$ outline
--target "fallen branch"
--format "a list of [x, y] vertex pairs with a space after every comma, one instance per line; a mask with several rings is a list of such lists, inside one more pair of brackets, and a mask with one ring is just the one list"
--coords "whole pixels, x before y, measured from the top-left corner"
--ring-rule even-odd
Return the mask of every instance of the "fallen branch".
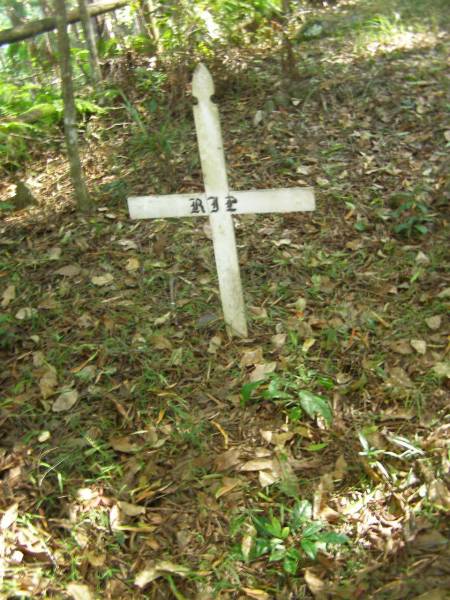
[[[48, 17], [43, 19], [24, 23], [18, 26], [0, 31], [0, 46], [21, 41], [52, 30], [56, 29], [56, 21], [55, 17]], [[101, 2], [88, 6], [88, 12], [91, 17], [115, 10], [129, 4], [130, 0], [112, 0]], [[80, 21], [80, 13], [79, 9], [74, 9], [68, 12], [68, 23], [74, 23]]]

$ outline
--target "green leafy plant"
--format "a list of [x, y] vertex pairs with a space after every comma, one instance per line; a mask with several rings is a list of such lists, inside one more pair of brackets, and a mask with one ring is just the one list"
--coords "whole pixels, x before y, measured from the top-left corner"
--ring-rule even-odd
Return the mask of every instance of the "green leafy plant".
[[393, 211], [392, 215], [396, 222], [393, 229], [396, 234], [410, 238], [416, 235], [424, 235], [429, 232], [430, 224], [433, 219], [428, 205], [421, 200], [414, 197], [406, 197], [400, 199], [401, 204]]
[[253, 401], [268, 400], [279, 402], [287, 408], [292, 419], [299, 420], [303, 411], [311, 418], [321, 416], [329, 426], [333, 418], [331, 406], [326, 398], [303, 388], [304, 384], [314, 382], [330, 390], [334, 385], [330, 378], [299, 368], [297, 375], [289, 376], [282, 378], [276, 375], [272, 376], [268, 382], [262, 381], [245, 383], [241, 389], [241, 406], [245, 406]]
[[319, 550], [327, 551], [330, 546], [347, 544], [349, 541], [346, 535], [331, 531], [324, 530], [325, 526], [322, 522], [313, 520], [311, 503], [306, 500], [299, 500], [292, 510], [286, 510], [284, 506], [280, 507], [279, 517], [270, 513], [268, 517], [253, 516], [252, 519], [255, 530], [255, 534], [248, 558], [251, 561], [267, 555], [269, 562], [281, 562], [285, 573], [295, 575], [302, 557], [306, 557], [312, 560], [316, 560]]
[[8, 349], [13, 347], [16, 337], [15, 332], [13, 328], [13, 320], [11, 316], [7, 314], [0, 314], [0, 348], [4, 349]]

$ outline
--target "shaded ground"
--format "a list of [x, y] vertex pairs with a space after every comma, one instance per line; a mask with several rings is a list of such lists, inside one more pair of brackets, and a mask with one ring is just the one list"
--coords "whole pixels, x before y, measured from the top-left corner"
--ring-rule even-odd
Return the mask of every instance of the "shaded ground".
[[[300, 83], [287, 95], [281, 91], [276, 56], [266, 53], [241, 64], [240, 75], [219, 69], [216, 75], [232, 189], [313, 184], [317, 191], [318, 210], [313, 214], [241, 218], [236, 226], [252, 338], [229, 341], [221, 323], [211, 244], [201, 221], [129, 222], [124, 201], [125, 193], [187, 191], [202, 187], [189, 106], [170, 106], [176, 126], [150, 115], [151, 135], [141, 139], [133, 121], [91, 121], [86, 132], [85, 167], [98, 194], [99, 208], [94, 218], [82, 218], [66, 208], [70, 189], [62, 156], [33, 164], [38, 207], [9, 216], [1, 223], [1, 377], [2, 573], [4, 597], [147, 598], [415, 598], [446, 598], [450, 583], [448, 540], [449, 407], [448, 318], [448, 196], [445, 187], [446, 132], [444, 80], [448, 43], [441, 30], [391, 30], [360, 38], [338, 30], [308, 44], [299, 54]], [[349, 23], [341, 12], [324, 12], [325, 23]], [[327, 423], [327, 411], [319, 397], [333, 406], [333, 424]], [[144, 115], [146, 97], [133, 98]], [[253, 124], [257, 110], [263, 111], [261, 123]]]

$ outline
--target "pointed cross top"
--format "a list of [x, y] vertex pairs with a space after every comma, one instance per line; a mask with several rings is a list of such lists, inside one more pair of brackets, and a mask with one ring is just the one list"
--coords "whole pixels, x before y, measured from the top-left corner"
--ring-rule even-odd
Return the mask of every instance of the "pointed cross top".
[[211, 75], [208, 69], [203, 63], [199, 63], [196, 68], [194, 72], [192, 84], [192, 92], [194, 96], [199, 100], [197, 101], [205, 100], [209, 101], [214, 93], [214, 83]]

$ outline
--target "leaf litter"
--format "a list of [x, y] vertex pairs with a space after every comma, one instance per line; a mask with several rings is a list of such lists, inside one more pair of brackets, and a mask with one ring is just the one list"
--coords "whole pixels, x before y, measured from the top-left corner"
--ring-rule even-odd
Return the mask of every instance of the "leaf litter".
[[[262, 110], [271, 89], [259, 98], [253, 87], [220, 99], [227, 122], [226, 140], [232, 188], [299, 186], [299, 175], [323, 189], [314, 215], [270, 216], [239, 222], [238, 236], [251, 318], [251, 341], [228, 340], [215, 308], [218, 298], [210, 243], [205, 243], [202, 225], [145, 223], [130, 224], [124, 206], [109, 206], [88, 223], [65, 211], [22, 222], [6, 218], [2, 238], [14, 240], [17, 250], [1, 273], [1, 306], [9, 321], [2, 331], [3, 436], [0, 451], [0, 465], [5, 491], [0, 504], [6, 580], [33, 598], [53, 593], [84, 599], [100, 596], [114, 598], [171, 597], [174, 584], [187, 597], [222, 598], [357, 597], [415, 598], [448, 589], [449, 438], [448, 281], [445, 276], [446, 218], [438, 199], [443, 186], [442, 161], [444, 123], [439, 80], [443, 57], [431, 47], [399, 55], [379, 52], [376, 60], [356, 61], [341, 42], [342, 62], [333, 62], [336, 41], [316, 39], [304, 56], [311, 66], [322, 56], [331, 71], [316, 69], [308, 96], [295, 95], [297, 106]], [[351, 540], [350, 546], [322, 547], [314, 560], [303, 554], [294, 572], [284, 571], [283, 553], [301, 548], [301, 538], [290, 529], [285, 538], [259, 536], [250, 516], [290, 515], [299, 499], [311, 503], [308, 525], [313, 529], [320, 523]], [[422, 193], [433, 221], [427, 235], [415, 238], [411, 229], [420, 216], [413, 204]], [[187, 191], [186, 183], [155, 166], [155, 177], [172, 191]], [[141, 165], [130, 172], [130, 185], [148, 189]], [[416, 94], [418, 69], [427, 72], [427, 93]], [[280, 554], [253, 555], [266, 543]], [[174, 158], [182, 173], [186, 156], [174, 153]], [[302, 157], [299, 164], [284, 166], [293, 155]], [[259, 114], [257, 127], [243, 127]], [[154, 256], [145, 252], [152, 235]]]

